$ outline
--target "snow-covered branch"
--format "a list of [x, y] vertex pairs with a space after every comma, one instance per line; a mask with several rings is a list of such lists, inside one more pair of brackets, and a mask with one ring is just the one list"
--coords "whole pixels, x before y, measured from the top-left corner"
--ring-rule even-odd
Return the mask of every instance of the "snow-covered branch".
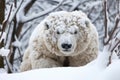
[[118, 25], [120, 21], [120, 15], [117, 15], [116, 19], [115, 20], [115, 24], [113, 30], [110, 34], [108, 41], [105, 43], [108, 44], [111, 39], [115, 37], [116, 36], [114, 36], [116, 31], [118, 27]]
[[9, 54], [10, 50], [8, 49], [1, 48], [0, 51], [0, 56], [5, 56], [6, 58]]
[[12, 22], [19, 10], [24, 1], [25, 0], [20, 0], [20, 4], [19, 2], [17, 9], [15, 6], [15, 8], [12, 12], [12, 15], [10, 15], [10, 19], [8, 21], [10, 24]]
[[86, 3], [84, 2], [89, 2], [89, 0], [84, 0], [86, 1], [82, 0], [84, 1], [78, 1], [74, 2], [74, 3], [70, 9], [69, 11], [73, 11], [80, 5]]
[[105, 34], [104, 39], [104, 43], [106, 46], [106, 42], [108, 39], [108, 18], [107, 5], [107, 0], [104, 0], [104, 15], [105, 17], [104, 22], [105, 29], [104, 33], [105, 31], [104, 36]]
[[[109, 61], [108, 65], [112, 64], [111, 63], [113, 52], [114, 50], [120, 42], [120, 40], [119, 33], [120, 35], [119, 31], [117, 35], [115, 35], [115, 34], [117, 30], [120, 19], [120, 18], [119, 14], [116, 18], [115, 23], [115, 25], [112, 32], [111, 32], [110, 36], [105, 45], [109, 46], [108, 52], [112, 53], [111, 54], [109, 57]], [[108, 33], [107, 32], [107, 34], [108, 34]]]
[[[23, 15], [23, 17], [19, 16], [21, 17], [20, 22], [25, 23], [40, 17], [45, 15], [55, 10], [62, 5], [65, 0], [62, 0], [58, 5], [51, 8], [42, 12], [36, 14], [32, 14], [32, 15], [28, 17]], [[21, 11], [21, 10], [20, 9], [20, 11]], [[20, 15], [21, 15], [21, 14], [20, 13]]]
[[120, 14], [120, 0], [117, 0], [117, 11], [118, 9], [117, 13]]
[[1, 38], [2, 37], [6, 27], [7, 27], [8, 21], [10, 17], [12, 10], [13, 5], [11, 5], [10, 8], [10, 10], [8, 14], [6, 19], [3, 21], [2, 26], [2, 30], [0, 36], [0, 40]]

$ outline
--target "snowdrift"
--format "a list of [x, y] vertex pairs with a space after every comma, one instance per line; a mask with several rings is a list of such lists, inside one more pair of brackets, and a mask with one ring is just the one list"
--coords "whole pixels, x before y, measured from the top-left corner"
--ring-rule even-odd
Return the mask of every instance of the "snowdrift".
[[109, 55], [111, 54], [108, 50], [107, 52], [107, 48], [106, 46], [101, 54], [100, 52], [100, 54], [97, 58], [97, 59], [86, 65], [81, 67], [66, 67], [50, 68], [38, 69], [24, 72], [18, 73], [8, 74], [4, 73], [0, 73], [0, 80], [120, 80], [120, 75], [119, 77], [120, 71], [120, 60], [116, 58], [114, 59], [112, 59], [112, 63], [108, 66], [107, 65], [109, 61]]

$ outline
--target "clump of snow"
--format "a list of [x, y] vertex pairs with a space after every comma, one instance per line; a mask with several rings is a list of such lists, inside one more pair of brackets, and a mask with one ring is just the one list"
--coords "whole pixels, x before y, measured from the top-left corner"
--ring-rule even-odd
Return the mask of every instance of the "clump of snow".
[[3, 73], [7, 73], [7, 72], [4, 68], [0, 68], [0, 74]]
[[76, 33], [74, 32], [79, 30], [77, 26], [75, 25], [74, 25], [68, 29], [69, 32], [73, 34]]
[[21, 42], [16, 40], [16, 41], [11, 44], [16, 47], [21, 47]]
[[5, 49], [3, 46], [0, 50], [0, 55], [2, 56], [6, 56], [6, 58], [9, 54], [10, 50], [9, 49]]
[[78, 21], [81, 27], [85, 28], [86, 26], [86, 19], [79, 19]]
[[[6, 38], [6, 33], [4, 31], [0, 39], [0, 42], [4, 39]], [[0, 36], [1, 34], [3, 32], [0, 32]]]
[[104, 39], [104, 42], [107, 42], [109, 38], [108, 34]]
[[20, 41], [18, 40], [16, 36], [15, 35], [15, 39], [16, 41], [11, 44], [16, 47], [21, 47], [22, 45]]

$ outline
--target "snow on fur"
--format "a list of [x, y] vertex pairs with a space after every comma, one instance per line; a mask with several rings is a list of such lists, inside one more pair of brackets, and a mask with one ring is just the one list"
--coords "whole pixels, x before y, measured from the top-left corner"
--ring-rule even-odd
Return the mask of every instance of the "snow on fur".
[[[98, 35], [97, 31], [95, 27], [85, 14], [81, 11], [75, 11], [71, 12], [63, 11], [57, 11], [59, 12], [54, 12], [49, 14], [36, 28], [32, 34], [30, 39], [28, 47], [25, 52], [23, 57], [23, 61], [20, 68], [22, 72], [23, 71], [39, 68], [45, 68], [58, 67], [62, 67], [64, 66], [64, 62], [66, 58], [66, 56], [68, 56], [69, 62], [69, 66], [73, 66], [75, 67], [84, 65], [90, 62], [95, 59], [98, 53]], [[62, 45], [64, 44], [70, 45], [72, 46], [68, 49], [66, 50]]]

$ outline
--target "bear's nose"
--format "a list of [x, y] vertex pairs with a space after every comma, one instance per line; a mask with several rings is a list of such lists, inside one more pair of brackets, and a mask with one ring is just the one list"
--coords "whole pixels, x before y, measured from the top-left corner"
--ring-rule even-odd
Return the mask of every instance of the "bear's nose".
[[65, 43], [61, 45], [63, 47], [61, 48], [68, 49], [72, 47], [72, 44], [67, 44]]

